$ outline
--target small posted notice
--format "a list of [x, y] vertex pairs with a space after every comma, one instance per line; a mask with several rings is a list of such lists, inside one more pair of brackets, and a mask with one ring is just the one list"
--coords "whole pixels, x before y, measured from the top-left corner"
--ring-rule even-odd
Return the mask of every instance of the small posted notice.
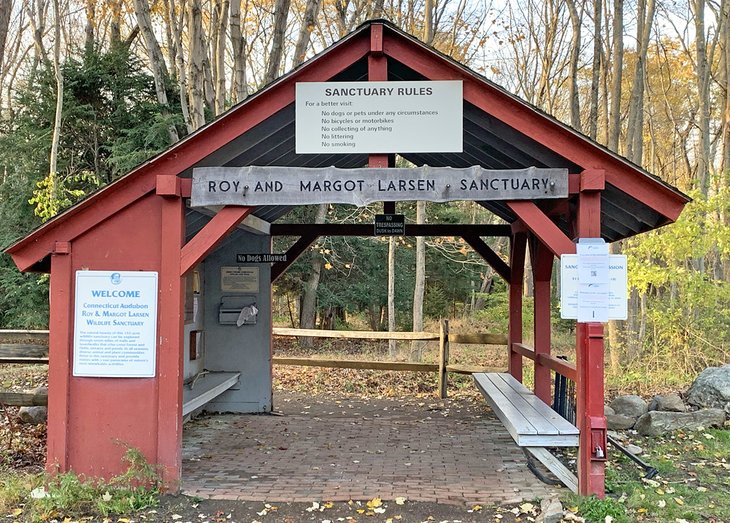
[[318, 153], [396, 153], [419, 152], [463, 152], [463, 87], [461, 81], [415, 81], [411, 82], [308, 82], [296, 84], [296, 150], [297, 154]]
[[135, 378], [155, 376], [158, 279], [158, 272], [116, 271], [76, 271], [76, 282], [73, 363], [73, 375], [84, 377], [130, 377]]

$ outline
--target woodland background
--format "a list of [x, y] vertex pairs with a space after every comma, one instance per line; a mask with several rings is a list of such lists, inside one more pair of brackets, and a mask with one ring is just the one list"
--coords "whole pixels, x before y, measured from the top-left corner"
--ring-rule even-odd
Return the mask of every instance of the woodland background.
[[[196, 129], [371, 18], [385, 18], [694, 197], [676, 224], [611, 247], [630, 256], [630, 320], [609, 324], [609, 363], [614, 375], [640, 378], [650, 371], [681, 379], [708, 365], [728, 362], [730, 331], [730, 0], [515, 0], [39, 0], [0, 0], [0, 247], [4, 247], [75, 202]], [[324, 238], [279, 281], [275, 291], [278, 320], [301, 327], [423, 330], [423, 322], [442, 317], [457, 318], [465, 327], [506, 332], [506, 294], [504, 284], [466, 245], [453, 238], [429, 238], [420, 243], [406, 238]], [[0, 256], [0, 328], [42, 328], [48, 318], [47, 277], [19, 274], [7, 255]], [[399, 204], [408, 221], [443, 223], [483, 223], [497, 220], [472, 201], [449, 204]], [[323, 206], [295, 210], [281, 221], [370, 222], [377, 209]], [[556, 343], [571, 344], [571, 322], [560, 321], [556, 306]], [[508, 245], [495, 242], [492, 248], [504, 254]]]

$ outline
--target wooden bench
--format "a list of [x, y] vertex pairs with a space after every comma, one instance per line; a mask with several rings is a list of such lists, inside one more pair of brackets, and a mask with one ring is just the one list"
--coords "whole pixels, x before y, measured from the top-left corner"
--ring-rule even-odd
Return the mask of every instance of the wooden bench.
[[184, 417], [213, 400], [227, 390], [234, 386], [238, 381], [240, 376], [240, 372], [205, 372], [198, 375], [189, 383], [183, 386], [183, 402], [182, 415]]
[[508, 373], [475, 373], [472, 378], [492, 409], [503, 424], [518, 446], [522, 447], [542, 463], [552, 472], [570, 489], [577, 493], [577, 477], [550, 453], [545, 447], [577, 447], [579, 443], [579, 430], [538, 398], [528, 389]]

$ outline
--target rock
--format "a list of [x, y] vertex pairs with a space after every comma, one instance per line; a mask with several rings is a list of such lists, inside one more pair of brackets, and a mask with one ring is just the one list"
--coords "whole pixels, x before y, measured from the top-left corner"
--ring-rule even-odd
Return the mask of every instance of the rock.
[[541, 511], [535, 520], [538, 523], [558, 523], [563, 520], [564, 512], [563, 507], [560, 501], [557, 497], [549, 497], [541, 500]]
[[47, 422], [47, 407], [43, 406], [26, 406], [20, 408], [19, 411], [18, 416], [21, 422], [28, 424], [39, 424]]
[[694, 412], [673, 412], [651, 411], [640, 417], [635, 426], [639, 434], [646, 436], [654, 436], [677, 430], [696, 430], [712, 426], [721, 426], [725, 420], [725, 412], [720, 409], [704, 409]]
[[687, 397], [688, 403], [703, 408], [717, 408], [724, 409], [726, 413], [730, 414], [730, 363], [720, 367], [710, 367], [702, 371], [689, 389]]
[[606, 415], [607, 427], [612, 430], [627, 430], [632, 428], [635, 424], [637, 420], [637, 417], [630, 417], [617, 414], [612, 415]]
[[643, 415], [648, 411], [648, 406], [645, 400], [636, 395], [623, 395], [616, 398], [611, 402], [610, 407], [614, 410], [616, 415], [620, 415], [632, 418], [638, 418]]
[[651, 401], [649, 405], [649, 411], [685, 412], [687, 409], [681, 397], [676, 393], [671, 393], [666, 395], [656, 395]]
[[632, 444], [628, 444], [625, 448], [629, 452], [637, 456], [642, 454], [644, 450], [640, 447], [636, 445]]
[[614, 410], [614, 409], [607, 405], [605, 405], [604, 408], [604, 414], [605, 416], [612, 415], [616, 414]]

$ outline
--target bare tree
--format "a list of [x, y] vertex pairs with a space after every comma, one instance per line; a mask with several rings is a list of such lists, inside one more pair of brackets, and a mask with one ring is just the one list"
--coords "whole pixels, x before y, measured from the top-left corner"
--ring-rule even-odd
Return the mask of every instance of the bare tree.
[[[423, 310], [425, 291], [426, 266], [425, 259], [425, 238], [418, 235], [416, 243], [416, 265], [414, 291], [413, 306], [413, 332], [424, 331]], [[417, 224], [424, 224], [426, 220], [425, 201], [417, 201], [417, 215], [416, 220]], [[424, 342], [415, 341], [412, 345], [412, 355], [417, 361], [421, 361]]]
[[[316, 299], [322, 267], [322, 257], [317, 253], [313, 253], [311, 264], [311, 272], [309, 278], [305, 284], [300, 312], [300, 328], [311, 329], [315, 327], [316, 313]], [[320, 224], [325, 223], [328, 208], [328, 204], [320, 204], [317, 208], [314, 224]], [[300, 338], [300, 343], [304, 346], [311, 346], [313, 342], [313, 338]]]
[[226, 88], [225, 56], [226, 46], [226, 38], [228, 22], [229, 0], [215, 0], [213, 22], [213, 35], [211, 44], [211, 48], [214, 49], [212, 62], [214, 66], [213, 70], [215, 94], [215, 114], [219, 115], [225, 110]]
[[5, 47], [7, 39], [7, 35], [11, 16], [12, 4], [12, 0], [0, 0], [0, 71], [3, 71], [3, 62], [5, 54]]
[[59, 0], [53, 0], [54, 12], [54, 35], [53, 68], [56, 81], [56, 103], [50, 155], [49, 162], [49, 177], [48, 175], [50, 199], [53, 203], [56, 199], [57, 175], [57, 163], [61, 129], [63, 107], [64, 87], [64, 82], [63, 71], [61, 65], [61, 48], [62, 44], [61, 39], [61, 10]]
[[614, 0], [613, 5], [612, 41], [613, 47], [612, 51], [611, 90], [611, 101], [608, 131], [608, 145], [609, 149], [618, 152], [618, 148], [620, 132], [621, 101], [623, 62], [623, 33], [624, 29], [623, 14], [623, 0]]
[[188, 79], [189, 95], [188, 93], [191, 126], [193, 130], [200, 128], [205, 124], [205, 112], [204, 79], [205, 73], [204, 68], [205, 54], [204, 39], [202, 23], [202, 11], [201, 0], [191, 0], [189, 6], [188, 21], [190, 46], [190, 54], [188, 62]]
[[293, 61], [293, 65], [296, 66], [300, 64], [304, 61], [312, 32], [316, 25], [316, 21], [322, 0], [307, 0], [307, 1], [300, 28], [299, 34], [295, 48]]
[[[387, 298], [388, 320], [388, 331], [393, 333], [396, 329], [395, 292], [395, 264], [396, 238], [392, 235], [389, 239], [388, 258], [388, 285]], [[389, 357], [394, 358], [397, 352], [397, 344], [396, 340], [389, 340]]]
[[274, 25], [271, 44], [271, 49], [268, 58], [267, 67], [264, 79], [264, 84], [268, 84], [278, 77], [282, 61], [285, 34], [287, 21], [291, 0], [276, 0], [274, 11]]
[[[134, 5], [137, 22], [145, 42], [146, 48], [155, 85], [157, 99], [160, 104], [165, 107], [169, 106], [166, 89], [168, 73], [162, 52], [154, 32], [150, 14], [150, 8], [147, 0], [134, 0]], [[179, 138], [177, 131], [173, 125], [169, 125], [168, 130], [169, 136], [172, 143], [176, 142]]]
[[[581, 48], [581, 25], [582, 27], [581, 14], [578, 10], [575, 0], [566, 0], [570, 16], [571, 26], [572, 31], [571, 38], [570, 64], [569, 79], [569, 97], [570, 119], [571, 126], [579, 131], [581, 130], [580, 107], [580, 100], [578, 86], [578, 70]], [[590, 125], [592, 129], [595, 125], [592, 120], [598, 119], [594, 113], [594, 106], [592, 102], [591, 107]], [[596, 0], [596, 4], [600, 5], [600, 0]], [[594, 66], [596, 60], [594, 55]], [[593, 96], [590, 101], [593, 102]]]
[[247, 97], [248, 93], [246, 71], [246, 46], [241, 29], [241, 0], [232, 0], [230, 7], [230, 35], [233, 57], [233, 67], [232, 90], [234, 94], [236, 102], [241, 102]]

